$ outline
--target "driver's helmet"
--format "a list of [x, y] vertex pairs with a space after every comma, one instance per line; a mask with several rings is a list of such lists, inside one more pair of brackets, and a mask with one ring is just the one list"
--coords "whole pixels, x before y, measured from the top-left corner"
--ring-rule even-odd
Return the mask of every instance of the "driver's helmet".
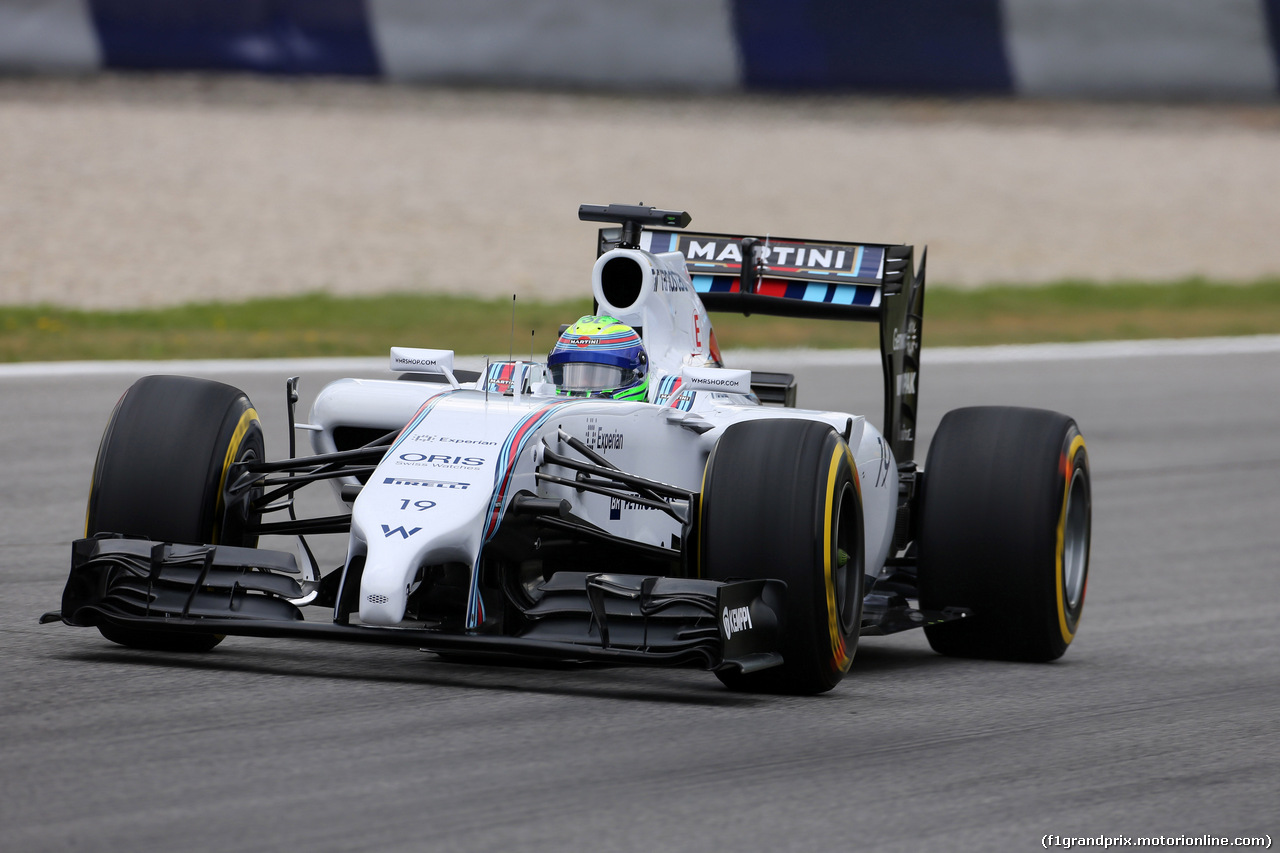
[[645, 400], [649, 384], [648, 358], [640, 336], [633, 328], [608, 315], [580, 317], [561, 334], [548, 359], [552, 379], [560, 394], [572, 396], [608, 397], [625, 400]]

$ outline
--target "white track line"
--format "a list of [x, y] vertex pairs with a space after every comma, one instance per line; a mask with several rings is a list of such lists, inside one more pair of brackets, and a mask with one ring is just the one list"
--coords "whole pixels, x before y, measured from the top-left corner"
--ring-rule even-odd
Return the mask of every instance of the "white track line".
[[[965, 364], [1021, 362], [1055, 362], [1122, 358], [1257, 354], [1280, 353], [1280, 335], [1259, 336], [1010, 345], [982, 347], [924, 347], [922, 364]], [[35, 362], [0, 365], [0, 379], [75, 377], [163, 373], [203, 374], [311, 372], [364, 373], [388, 368], [388, 357], [229, 360], [103, 361]], [[881, 361], [878, 350], [827, 350], [793, 349], [726, 351], [725, 363], [746, 367], [806, 367], [875, 366]], [[475, 370], [484, 367], [484, 357], [459, 357], [455, 366]]]

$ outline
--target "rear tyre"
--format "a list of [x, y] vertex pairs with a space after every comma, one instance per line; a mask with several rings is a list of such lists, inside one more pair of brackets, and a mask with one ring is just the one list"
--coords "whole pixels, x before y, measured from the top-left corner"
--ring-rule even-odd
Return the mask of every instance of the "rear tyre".
[[754, 673], [720, 672], [717, 676], [732, 690], [814, 695], [831, 689], [845, 676], [856, 650], [862, 613], [864, 558], [861, 499], [852, 454], [847, 444], [829, 425], [814, 421], [781, 419], [744, 422], [728, 427], [710, 454], [704, 476], [701, 504], [700, 577], [717, 580], [774, 578], [787, 582], [780, 632], [783, 665]]
[[924, 470], [918, 555], [920, 604], [923, 609], [972, 608], [972, 617], [925, 627], [931, 647], [943, 655], [1021, 661], [1049, 661], [1060, 657], [1072, 641], [1081, 615], [1087, 583], [1091, 521], [1091, 490], [1087, 449], [1075, 422], [1065, 415], [1043, 410], [1005, 407], [978, 407], [954, 410], [944, 417], [932, 441]]
[[[95, 464], [86, 517], [86, 537], [103, 531], [144, 537], [156, 541], [196, 544], [256, 545], [256, 537], [245, 533], [251, 520], [247, 500], [226, 501], [227, 473], [233, 462], [264, 458], [264, 441], [257, 414], [245, 393], [231, 386], [204, 379], [175, 376], [150, 376], [140, 379], [126, 391], [113, 412], [103, 435]], [[98, 629], [109, 640], [130, 647], [169, 651], [207, 651], [221, 641], [222, 636], [120, 628], [103, 624]]]

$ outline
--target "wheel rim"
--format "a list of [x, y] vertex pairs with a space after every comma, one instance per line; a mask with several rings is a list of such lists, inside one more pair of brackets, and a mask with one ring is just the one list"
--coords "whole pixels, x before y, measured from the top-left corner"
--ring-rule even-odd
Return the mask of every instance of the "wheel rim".
[[1073, 611], [1079, 607], [1083, 596], [1089, 551], [1090, 525], [1089, 498], [1083, 468], [1076, 468], [1068, 491], [1063, 536], [1063, 591], [1068, 609]]
[[[217, 506], [220, 510], [215, 520], [212, 544], [226, 544], [251, 547], [255, 546], [258, 537], [247, 537], [244, 529], [260, 520], [261, 513], [254, 513], [251, 509], [252, 502], [263, 494], [262, 486], [255, 486], [232, 503], [226, 503], [226, 489], [217, 499]], [[251, 463], [258, 460], [258, 453], [250, 443], [244, 442], [234, 458], [234, 463]], [[233, 511], [243, 507], [245, 511], [244, 518], [233, 517]]]
[[[857, 610], [857, 579], [853, 572], [861, 572], [853, 515], [857, 503], [852, 499], [852, 488], [847, 484], [842, 492], [836, 514], [835, 539], [833, 543], [836, 558], [833, 565], [833, 579], [840, 629], [843, 634], [848, 635], [857, 627], [854, 623]], [[841, 553], [848, 556], [843, 562], [839, 558]]]

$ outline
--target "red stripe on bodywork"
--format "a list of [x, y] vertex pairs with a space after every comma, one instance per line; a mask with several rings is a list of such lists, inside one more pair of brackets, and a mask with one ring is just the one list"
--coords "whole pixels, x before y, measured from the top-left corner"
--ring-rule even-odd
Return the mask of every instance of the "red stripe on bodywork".
[[485, 537], [486, 541], [492, 536], [496, 529], [503, 504], [503, 497], [508, 486], [521, 450], [521, 444], [526, 434], [540, 422], [543, 416], [563, 403], [554, 403], [546, 406], [524, 421], [511, 435], [510, 443], [511, 451], [507, 464], [496, 492], [496, 500], [485, 531]]

